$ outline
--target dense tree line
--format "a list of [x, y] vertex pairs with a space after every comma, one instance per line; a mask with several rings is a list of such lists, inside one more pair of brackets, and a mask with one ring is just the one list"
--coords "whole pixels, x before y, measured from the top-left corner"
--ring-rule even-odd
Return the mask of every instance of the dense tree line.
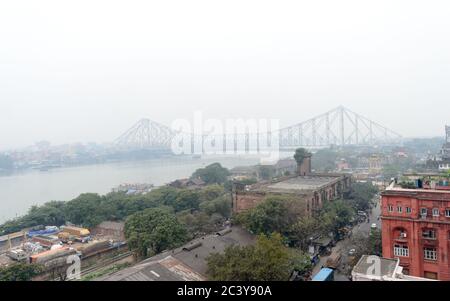
[[36, 265], [32, 265], [23, 263], [19, 263], [6, 267], [0, 267], [0, 281], [9, 281], [7, 282], [16, 281], [31, 281], [33, 277], [39, 275], [43, 270], [42, 266]]
[[218, 185], [211, 185], [199, 190], [183, 189], [178, 189], [166, 186], [156, 189], [145, 195], [141, 195], [131, 196], [124, 193], [111, 193], [103, 196], [98, 194], [88, 193], [82, 194], [78, 197], [68, 202], [55, 201], [49, 202], [41, 206], [33, 206], [25, 216], [9, 221], [0, 226], [0, 234], [5, 234], [19, 231], [24, 228], [40, 225], [54, 225], [59, 226], [69, 222], [87, 227], [93, 227], [106, 220], [123, 220], [127, 217], [137, 212], [142, 211], [148, 208], [156, 208], [165, 206], [172, 208], [174, 213], [182, 212], [186, 210], [193, 211], [199, 211], [202, 207], [209, 216], [216, 212], [225, 218], [229, 217], [231, 204], [229, 200], [223, 197], [225, 193], [224, 188]]

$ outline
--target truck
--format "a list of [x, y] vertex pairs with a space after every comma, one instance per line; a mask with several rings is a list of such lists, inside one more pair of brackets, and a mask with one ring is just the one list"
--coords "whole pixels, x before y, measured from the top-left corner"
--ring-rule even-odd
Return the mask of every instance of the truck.
[[334, 281], [334, 270], [329, 268], [324, 268], [320, 270], [320, 272], [311, 280], [316, 282], [319, 281]]
[[58, 234], [58, 238], [64, 243], [74, 242], [76, 239], [76, 237], [67, 232], [61, 232]]
[[90, 231], [87, 229], [78, 227], [68, 226], [62, 226], [61, 229], [62, 232], [65, 232], [77, 237], [86, 237], [90, 236]]
[[327, 260], [326, 262], [326, 266], [324, 267], [329, 268], [334, 270], [338, 269], [339, 266], [341, 262], [342, 256], [339, 252], [335, 251], [334, 251]]
[[12, 259], [16, 261], [24, 261], [28, 258], [27, 254], [24, 250], [20, 249], [15, 249], [7, 252], [7, 256]]
[[65, 247], [66, 248], [55, 249], [57, 250], [52, 250], [44, 252], [30, 256], [30, 263], [40, 264], [44, 264], [49, 261], [56, 259], [56, 258], [65, 257], [76, 254], [76, 250], [71, 248]]
[[51, 236], [39, 235], [37, 235], [32, 238], [32, 242], [37, 243], [38, 243], [42, 246], [47, 248], [51, 248], [53, 245], [58, 244], [59, 244], [59, 241], [57, 237]]
[[109, 249], [111, 248], [111, 244], [108, 240], [105, 240], [101, 241], [95, 241], [77, 248], [77, 250], [81, 253], [83, 258], [86, 257], [90, 256]]
[[68, 241], [78, 241], [84, 243], [91, 241], [90, 232], [88, 229], [71, 226], [65, 226], [61, 227], [61, 232], [65, 233], [63, 239], [68, 236], [66, 235], [73, 236], [65, 239]]

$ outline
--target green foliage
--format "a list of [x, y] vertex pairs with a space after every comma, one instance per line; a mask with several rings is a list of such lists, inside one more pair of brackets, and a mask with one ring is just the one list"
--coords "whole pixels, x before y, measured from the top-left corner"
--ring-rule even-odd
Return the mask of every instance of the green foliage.
[[355, 261], [354, 263], [355, 265], [362, 255], [373, 255], [382, 256], [382, 242], [381, 231], [377, 229], [373, 229], [368, 236], [360, 234], [352, 237], [352, 243], [355, 247], [356, 251]]
[[177, 217], [181, 224], [185, 225], [184, 226], [190, 234], [190, 239], [192, 239], [203, 236], [207, 234], [219, 231], [222, 227], [225, 220], [220, 214], [215, 213], [210, 215], [204, 212], [200, 211], [196, 211], [192, 213], [189, 211], [185, 211], [177, 214]]
[[18, 263], [8, 267], [3, 267], [5, 268], [0, 267], [0, 281], [31, 281], [33, 277], [39, 275], [43, 270], [41, 266], [22, 263]]
[[381, 230], [377, 229], [372, 229], [370, 234], [369, 237], [369, 247], [370, 253], [368, 254], [373, 254], [379, 256], [383, 255], [382, 254], [382, 235]]
[[323, 226], [321, 222], [317, 218], [309, 217], [301, 218], [290, 227], [288, 232], [287, 237], [291, 246], [296, 247], [302, 250], [306, 250], [310, 244], [310, 239], [313, 235], [324, 232]]
[[231, 216], [231, 212], [232, 208], [231, 203], [231, 197], [228, 195], [223, 195], [217, 198], [216, 198], [211, 201], [205, 201], [200, 204], [200, 208], [201, 210], [209, 215], [216, 214], [218, 214], [225, 218], [230, 218]]
[[116, 264], [100, 270], [82, 277], [81, 281], [91, 281], [106, 275], [112, 274], [129, 267], [131, 264], [127, 262], [126, 263]]
[[349, 197], [352, 201], [353, 205], [356, 210], [365, 211], [371, 208], [372, 201], [379, 189], [370, 183], [354, 183], [352, 185]]
[[224, 188], [218, 185], [211, 185], [200, 190], [178, 189], [166, 186], [154, 190], [148, 194], [142, 195], [129, 196], [124, 193], [113, 193], [103, 196], [96, 194], [86, 193], [68, 202], [59, 202], [53, 201], [40, 206], [33, 206], [25, 216], [12, 220], [8, 221], [0, 226], [0, 235], [11, 233], [22, 230], [24, 228], [40, 225], [51, 225], [60, 226], [68, 222], [88, 227], [93, 227], [106, 220], [123, 220], [128, 216], [140, 211], [150, 208], [170, 207], [176, 212], [187, 210], [199, 210], [200, 204], [203, 204], [209, 215], [213, 214], [217, 212], [225, 217], [229, 217], [229, 211], [223, 201], [219, 200], [219, 197], [225, 194]]
[[207, 258], [209, 279], [215, 281], [288, 281], [294, 271], [305, 273], [311, 269], [309, 257], [300, 252], [287, 248], [284, 244], [282, 236], [275, 233], [269, 236], [262, 235], [258, 237], [256, 245], [244, 247], [234, 246], [228, 247], [223, 254], [212, 254]]
[[304, 159], [311, 156], [311, 153], [307, 151], [307, 150], [303, 148], [298, 148], [295, 153], [294, 158], [299, 165], [301, 165], [303, 163]]
[[226, 182], [227, 181], [227, 177], [230, 175], [229, 171], [218, 163], [214, 163], [204, 168], [200, 169], [198, 169], [192, 176], [192, 178], [198, 178], [202, 179], [205, 183], [210, 184], [222, 184]]
[[188, 238], [186, 229], [177, 219], [174, 214], [165, 209], [157, 208], [151, 208], [135, 214], [127, 218], [125, 226], [125, 233], [130, 249], [135, 251], [139, 256], [144, 257], [151, 256], [159, 253], [167, 249], [170, 249], [178, 246], [184, 243]]
[[262, 165], [258, 167], [259, 171], [259, 177], [264, 180], [270, 180], [274, 177], [275, 173], [275, 171], [273, 167], [272, 166]]
[[350, 224], [350, 223], [355, 216], [355, 210], [348, 201], [342, 200], [337, 200], [326, 203], [320, 215], [320, 220], [325, 233], [337, 233], [339, 229], [340, 229]]
[[252, 232], [256, 234], [269, 234], [276, 232], [283, 234], [287, 233], [292, 225], [303, 215], [304, 207], [302, 203], [291, 199], [289, 196], [268, 196], [259, 204], [254, 208], [239, 214], [236, 219], [237, 222], [243, 225]]

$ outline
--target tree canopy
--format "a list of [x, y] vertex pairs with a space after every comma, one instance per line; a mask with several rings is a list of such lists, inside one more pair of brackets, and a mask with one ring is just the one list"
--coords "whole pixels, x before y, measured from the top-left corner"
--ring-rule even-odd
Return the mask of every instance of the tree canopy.
[[37, 276], [43, 271], [42, 267], [38, 265], [21, 263], [18, 263], [8, 267], [0, 267], [0, 281], [31, 281], [33, 277]]
[[300, 217], [304, 215], [304, 207], [303, 203], [292, 199], [290, 196], [268, 196], [259, 204], [256, 207], [242, 213], [236, 218], [238, 223], [241, 223], [247, 229], [256, 234], [269, 234], [276, 232], [283, 234], [287, 233], [292, 224], [294, 224]]
[[302, 274], [310, 270], [310, 260], [308, 256], [298, 251], [286, 247], [280, 234], [274, 233], [269, 236], [261, 235], [259, 236], [255, 245], [243, 247], [239, 246], [232, 246], [227, 248], [223, 254], [212, 254], [207, 259], [209, 280], [216, 281], [288, 281], [295, 270]]
[[130, 249], [135, 251], [140, 256], [145, 257], [160, 253], [162, 251], [176, 247], [186, 242], [188, 237], [186, 228], [181, 224], [173, 214], [166, 209], [160, 208], [151, 208], [134, 214], [128, 218], [127, 218], [125, 226], [125, 234]]
[[301, 165], [306, 157], [311, 157], [311, 153], [305, 149], [303, 148], [298, 148], [295, 153], [294, 158], [299, 165]]
[[223, 167], [222, 167], [220, 163], [214, 163], [210, 165], [209, 165], [204, 168], [198, 169], [192, 176], [192, 178], [199, 178], [208, 184], [222, 184], [226, 182], [227, 178], [230, 174], [229, 170]]

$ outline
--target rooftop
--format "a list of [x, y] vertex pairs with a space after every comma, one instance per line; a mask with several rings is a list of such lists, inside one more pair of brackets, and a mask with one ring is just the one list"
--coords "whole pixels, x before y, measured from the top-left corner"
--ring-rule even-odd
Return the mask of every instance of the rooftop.
[[254, 243], [254, 237], [249, 233], [243, 229], [238, 227], [234, 227], [230, 229], [225, 230], [213, 235], [209, 235], [192, 241], [182, 247], [162, 253], [146, 260], [133, 267], [128, 268], [97, 280], [104, 281], [197, 281], [206, 280], [207, 265], [206, 258], [214, 253], [222, 253], [228, 246], [237, 245], [245, 246]]
[[307, 176], [298, 176], [292, 177], [273, 183], [268, 183], [260, 185], [256, 185], [250, 189], [256, 191], [276, 192], [280, 193], [299, 192], [308, 192], [321, 189], [322, 188], [335, 183], [342, 179], [344, 175], [340, 174], [312, 174]]
[[[379, 275], [373, 275], [379, 277], [387, 277], [394, 278], [399, 263], [397, 259], [389, 259], [377, 257], [380, 261], [380, 268]], [[373, 270], [374, 266], [374, 262], [375, 260], [371, 258], [375, 256], [364, 255], [353, 269], [352, 274], [355, 273], [366, 275], [371, 275], [371, 271], [376, 272], [378, 271]]]
[[435, 181], [433, 180], [429, 180], [425, 177], [420, 177], [420, 182], [418, 182], [419, 178], [411, 182], [392, 182], [386, 189], [382, 194], [387, 195], [400, 193], [401, 194], [409, 194], [407, 195], [416, 194], [428, 194], [432, 193], [434, 194], [438, 193], [445, 196], [450, 195], [450, 191], [449, 180], [441, 180]]
[[[403, 268], [399, 265], [400, 263], [398, 259], [389, 259], [378, 257], [379, 256], [364, 255], [353, 269], [352, 274], [353, 281], [416, 281], [435, 281], [430, 279], [415, 277], [403, 274]], [[379, 271], [376, 266], [377, 262], [379, 262]]]

